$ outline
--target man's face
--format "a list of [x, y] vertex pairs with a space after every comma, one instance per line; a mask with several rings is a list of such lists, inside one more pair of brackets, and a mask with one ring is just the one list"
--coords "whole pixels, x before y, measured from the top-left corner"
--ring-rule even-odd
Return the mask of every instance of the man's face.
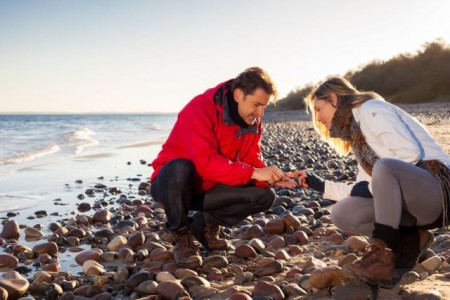
[[265, 92], [263, 88], [258, 88], [251, 94], [245, 95], [241, 89], [236, 89], [233, 94], [234, 98], [238, 105], [238, 112], [240, 116], [245, 122], [246, 124], [251, 125], [255, 124], [256, 119], [262, 117], [264, 114], [264, 109], [269, 103], [271, 96]]

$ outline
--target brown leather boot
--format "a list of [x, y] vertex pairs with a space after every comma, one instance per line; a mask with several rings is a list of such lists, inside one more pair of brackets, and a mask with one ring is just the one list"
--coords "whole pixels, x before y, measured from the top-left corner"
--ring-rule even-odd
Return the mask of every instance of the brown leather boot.
[[416, 227], [404, 227], [400, 229], [401, 233], [401, 239], [399, 251], [396, 262], [395, 267], [398, 268], [412, 268], [418, 263], [420, 258], [429, 247], [433, 244], [434, 240], [434, 235], [430, 231], [426, 230], [419, 229]]
[[207, 224], [205, 220], [204, 216], [202, 212], [198, 212], [193, 216], [193, 220], [191, 226], [194, 237], [208, 250], [229, 250], [229, 245], [227, 240], [220, 237], [221, 233], [221, 226], [211, 223]]
[[229, 249], [228, 241], [225, 239], [220, 238], [220, 234], [222, 230], [220, 225], [211, 224], [207, 224], [205, 230], [205, 236], [208, 248], [211, 250], [225, 250]]
[[199, 250], [197, 245], [195, 244], [194, 239], [188, 227], [176, 231], [172, 231], [172, 235], [174, 236], [175, 244], [173, 251], [175, 261], [178, 266], [184, 268], [194, 268], [198, 267], [202, 265], [202, 259], [199, 254]]
[[394, 269], [395, 257], [396, 256], [391, 249], [387, 247], [386, 243], [381, 240], [373, 239], [373, 243], [368, 251], [364, 254], [362, 258], [347, 266], [351, 271], [366, 281], [373, 283], [383, 283], [388, 284], [392, 282]]

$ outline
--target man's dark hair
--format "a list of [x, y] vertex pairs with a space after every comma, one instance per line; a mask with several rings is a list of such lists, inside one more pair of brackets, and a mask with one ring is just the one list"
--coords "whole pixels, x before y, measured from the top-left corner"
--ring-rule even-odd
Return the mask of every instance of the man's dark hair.
[[273, 95], [275, 102], [278, 96], [278, 92], [275, 84], [272, 79], [267, 72], [262, 69], [258, 67], [252, 67], [247, 69], [238, 75], [233, 81], [231, 90], [233, 91], [238, 88], [241, 89], [244, 93], [246, 95], [252, 94], [257, 88], [261, 88], [269, 95]]

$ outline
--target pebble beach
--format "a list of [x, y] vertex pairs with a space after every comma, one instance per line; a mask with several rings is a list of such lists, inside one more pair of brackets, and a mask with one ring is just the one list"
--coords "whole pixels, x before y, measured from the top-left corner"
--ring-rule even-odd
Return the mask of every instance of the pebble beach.
[[[34, 171], [26, 179], [51, 185], [54, 192], [41, 201], [21, 210], [1, 209], [0, 250], [0, 299], [287, 299], [450, 299], [450, 235], [442, 229], [433, 230], [435, 241], [419, 263], [412, 270], [397, 270], [393, 286], [370, 285], [347, 271], [344, 267], [360, 257], [371, 240], [366, 236], [350, 236], [333, 225], [329, 217], [334, 202], [322, 198], [322, 194], [302, 188], [276, 190], [277, 197], [270, 211], [251, 216], [236, 226], [224, 230], [234, 248], [228, 251], [202, 252], [203, 265], [190, 268], [177, 267], [173, 259], [173, 237], [164, 230], [165, 218], [164, 210], [149, 195], [148, 178], [152, 170], [149, 165], [162, 143], [136, 145], [122, 150], [117, 154], [98, 158], [95, 162], [89, 156], [70, 164], [70, 181], [62, 182], [55, 176], [40, 177]], [[287, 172], [302, 169], [311, 170], [330, 180], [353, 181], [356, 175], [356, 161], [352, 156], [342, 157], [318, 138], [307, 115], [302, 111], [269, 112], [264, 116], [263, 157], [268, 165], [276, 165]], [[421, 121], [444, 149], [450, 154], [450, 103], [427, 103], [400, 106]], [[12, 177], [8, 183], [18, 186], [23, 184]], [[43, 166], [49, 170], [56, 167]]]

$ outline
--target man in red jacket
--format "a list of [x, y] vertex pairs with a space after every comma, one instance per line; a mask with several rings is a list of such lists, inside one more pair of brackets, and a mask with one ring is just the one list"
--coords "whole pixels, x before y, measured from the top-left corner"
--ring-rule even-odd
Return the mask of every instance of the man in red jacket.
[[[243, 220], [248, 216], [269, 209], [275, 198], [275, 193], [269, 187], [273, 185], [294, 186], [295, 182], [287, 179], [283, 172], [275, 166], [266, 166], [262, 160], [260, 146], [262, 129], [261, 119], [272, 95], [276, 99], [277, 93], [275, 85], [269, 75], [262, 68], [254, 67], [244, 71], [236, 78], [220, 84], [195, 97], [182, 109], [172, 130], [160, 153], [152, 163], [154, 171], [151, 177], [151, 194], [154, 199], [163, 204], [167, 217], [167, 229], [172, 232], [175, 240], [174, 257], [177, 264], [182, 267], [193, 267], [203, 264], [194, 240], [193, 236], [208, 250], [227, 250], [230, 245], [221, 235], [221, 226], [232, 226]], [[198, 212], [190, 219], [187, 214], [192, 210]]]

